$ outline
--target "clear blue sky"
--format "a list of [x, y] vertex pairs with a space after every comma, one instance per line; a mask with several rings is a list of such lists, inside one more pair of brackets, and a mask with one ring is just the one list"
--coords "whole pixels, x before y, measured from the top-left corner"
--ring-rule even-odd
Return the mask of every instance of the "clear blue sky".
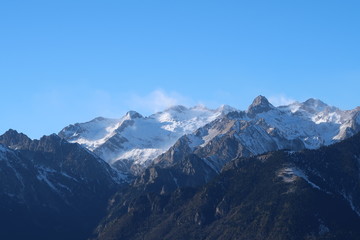
[[131, 109], [146, 115], [172, 104], [184, 104], [189, 106], [201, 103], [213, 108], [221, 104], [228, 104], [244, 110], [258, 94], [262, 94], [276, 102], [292, 99], [302, 101], [313, 96], [343, 109], [350, 109], [360, 105], [360, 1], [333, 0], [235, 1], [188, 0], [175, 1], [163, 0], [91, 1], [87, 0], [35, 1], [1, 0], [0, 5], [0, 62], [1, 104], [0, 133], [12, 128], [25, 133], [33, 138], [59, 131], [63, 127], [71, 123], [87, 121], [97, 116], [118, 117]]

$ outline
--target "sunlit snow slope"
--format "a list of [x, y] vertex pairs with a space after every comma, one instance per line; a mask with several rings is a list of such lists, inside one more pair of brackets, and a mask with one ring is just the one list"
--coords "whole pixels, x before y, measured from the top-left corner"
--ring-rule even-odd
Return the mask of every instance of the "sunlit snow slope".
[[138, 113], [133, 111], [128, 112], [125, 116], [119, 119], [96, 118], [90, 122], [73, 124], [67, 127], [62, 130], [58, 135], [72, 142], [76, 142], [84, 146], [118, 168], [124, 170], [132, 169], [135, 173], [137, 168], [147, 166], [152, 160], [172, 146], [182, 135], [190, 133], [221, 116], [235, 110], [235, 109], [225, 105], [215, 110], [208, 109], [202, 106], [198, 106], [191, 108], [187, 108], [183, 106], [174, 106], [162, 112], [159, 112], [148, 117], [144, 117]]

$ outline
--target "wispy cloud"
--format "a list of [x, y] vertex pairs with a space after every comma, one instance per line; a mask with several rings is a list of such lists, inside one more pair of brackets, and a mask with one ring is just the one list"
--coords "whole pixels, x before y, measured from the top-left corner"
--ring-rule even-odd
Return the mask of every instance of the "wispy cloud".
[[143, 96], [137, 95], [133, 95], [131, 98], [131, 104], [130, 102], [131, 107], [137, 110], [150, 112], [152, 113], [164, 110], [165, 109], [175, 105], [190, 105], [188, 104], [192, 102], [189, 98], [185, 97], [180, 94], [176, 92], [167, 92], [163, 90], [159, 89], [157, 89], [148, 94]]
[[271, 96], [269, 97], [269, 101], [275, 106], [279, 106], [288, 105], [296, 101], [297, 100], [295, 100], [284, 95], [274, 95], [276, 96]]

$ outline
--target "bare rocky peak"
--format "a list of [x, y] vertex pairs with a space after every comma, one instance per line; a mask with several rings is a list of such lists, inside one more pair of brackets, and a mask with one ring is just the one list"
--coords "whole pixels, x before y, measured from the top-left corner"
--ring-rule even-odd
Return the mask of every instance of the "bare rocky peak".
[[4, 133], [4, 134], [0, 136], [0, 143], [10, 148], [15, 149], [24, 149], [29, 147], [32, 141], [29, 137], [22, 133], [17, 132], [16, 130], [10, 129], [9, 130]]
[[274, 108], [274, 107], [267, 99], [267, 98], [261, 95], [260, 95], [254, 99], [252, 103], [249, 107], [248, 110], [248, 114], [251, 116], [253, 116], [260, 113], [266, 112]]

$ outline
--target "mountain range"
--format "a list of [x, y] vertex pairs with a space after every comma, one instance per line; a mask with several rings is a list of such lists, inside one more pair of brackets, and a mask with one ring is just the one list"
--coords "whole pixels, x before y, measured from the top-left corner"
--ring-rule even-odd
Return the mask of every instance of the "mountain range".
[[196, 239], [358, 239], [360, 235], [360, 194], [359, 190], [360, 170], [360, 107], [352, 110], [343, 110], [326, 104], [316, 99], [275, 107], [264, 96], [257, 96], [245, 112], [226, 105], [213, 110], [200, 105], [193, 107], [175, 106], [146, 117], [132, 110], [118, 120], [99, 117], [85, 123], [75, 123], [64, 128], [59, 133], [33, 140], [13, 129], [0, 136], [0, 227], [0, 236], [5, 239]]
[[[295, 102], [287, 106], [274, 107], [264, 96], [258, 96], [249, 107], [247, 111], [241, 111], [229, 106], [224, 105], [215, 110], [208, 109], [203, 106], [188, 108], [181, 106], [175, 106], [161, 112], [145, 117], [134, 111], [128, 112], [123, 118], [115, 119], [97, 118], [89, 122], [70, 125], [61, 130], [58, 135], [70, 142], [78, 143], [92, 151], [113, 166], [123, 172], [137, 175], [153, 163], [169, 163], [173, 162], [172, 156], [176, 155], [177, 148], [181, 148], [180, 154], [191, 152], [196, 154], [205, 160], [207, 164], [217, 171], [228, 161], [237, 156], [249, 156], [280, 149], [289, 149], [298, 150], [306, 148], [314, 149], [337, 142], [353, 135], [360, 130], [360, 108], [348, 111], [344, 111], [326, 104], [319, 100], [310, 99], [302, 103]], [[230, 149], [223, 145], [230, 145], [229, 141], [235, 146]]]

